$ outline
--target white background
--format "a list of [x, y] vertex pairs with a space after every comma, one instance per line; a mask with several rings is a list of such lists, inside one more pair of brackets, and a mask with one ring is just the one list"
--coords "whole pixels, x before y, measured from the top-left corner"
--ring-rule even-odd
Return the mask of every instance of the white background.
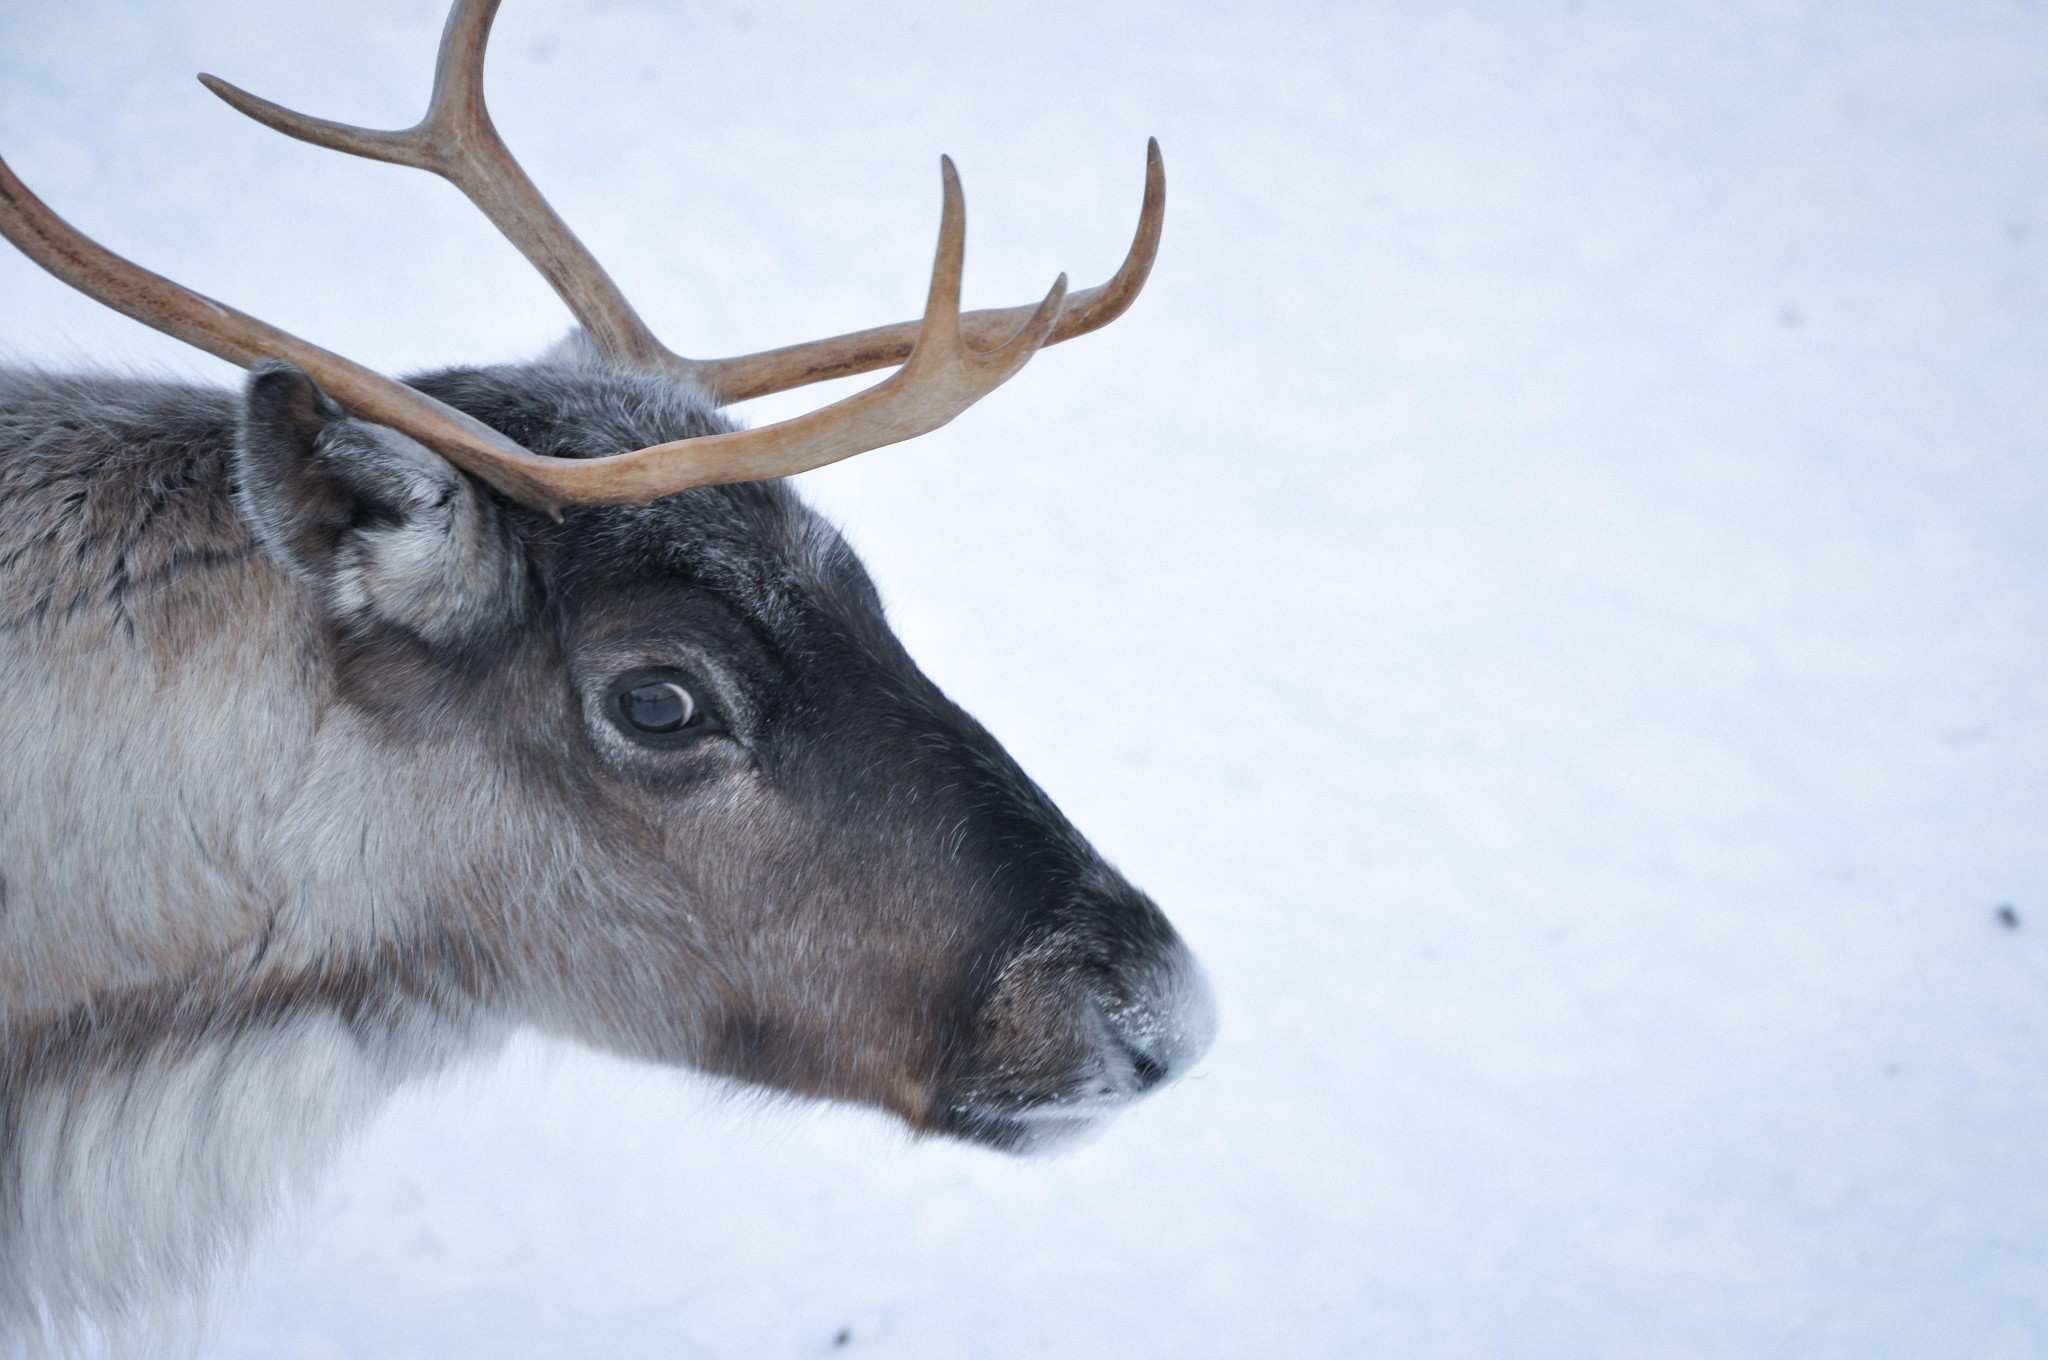
[[[868, 557], [910, 647], [1181, 926], [1212, 971], [1223, 1027], [1201, 1070], [1064, 1159], [1029, 1161], [905, 1138], [875, 1115], [729, 1101], [693, 1079], [540, 1044], [405, 1098], [342, 1160], [299, 1225], [268, 1238], [208, 1357], [1119, 1356], [2020, 1356], [2048, 1354], [2048, 270], [2048, 11], [2037, 4], [1067, 3], [830, 5], [507, 0], [490, 85], [506, 137], [662, 334], [687, 354], [733, 353], [915, 314], [937, 220], [937, 153], [959, 161], [970, 200], [969, 305], [1034, 299], [1062, 267], [1085, 286], [1115, 267], [1136, 214], [1146, 134], [1162, 138], [1172, 186], [1165, 250], [1148, 294], [1116, 327], [1054, 351], [946, 431], [805, 480]], [[532, 354], [566, 326], [553, 297], [454, 191], [422, 175], [303, 148], [242, 121], [190, 79], [203, 68], [312, 112], [396, 126], [424, 107], [438, 0], [0, 0], [0, 151], [60, 211], [151, 266], [386, 371]], [[225, 367], [159, 339], [0, 254], [0, 353], [233, 380]]]

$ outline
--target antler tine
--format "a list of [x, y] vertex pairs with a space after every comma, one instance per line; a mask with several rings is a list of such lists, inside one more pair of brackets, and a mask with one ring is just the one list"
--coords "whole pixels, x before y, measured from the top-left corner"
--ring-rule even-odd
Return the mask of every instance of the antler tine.
[[[735, 402], [904, 362], [918, 340], [921, 322], [909, 321], [743, 356], [697, 362], [697, 378], [724, 402]], [[1146, 181], [1138, 226], [1126, 258], [1108, 282], [1073, 294], [1046, 345], [1056, 344], [1105, 326], [1125, 312], [1143, 289], [1157, 256], [1163, 228], [1166, 188], [1163, 158], [1156, 138], [1148, 139]], [[972, 311], [959, 318], [968, 344], [982, 349], [999, 345], [1033, 314], [1031, 306]]]
[[489, 33], [500, 0], [456, 0], [444, 29], [427, 114], [407, 130], [375, 130], [299, 114], [205, 73], [199, 77], [209, 90], [249, 117], [294, 139], [353, 155], [429, 170], [458, 187], [544, 276], [604, 354], [619, 361], [699, 376], [700, 365], [668, 350], [651, 332], [607, 273], [549, 204], [512, 156], [490, 118], [483, 90], [483, 68]]
[[58, 279], [127, 316], [245, 368], [265, 359], [280, 359], [298, 366], [353, 414], [406, 432], [516, 500], [553, 512], [559, 505], [543, 477], [550, 462], [454, 408], [145, 269], [95, 243], [57, 216], [0, 161], [0, 234]]

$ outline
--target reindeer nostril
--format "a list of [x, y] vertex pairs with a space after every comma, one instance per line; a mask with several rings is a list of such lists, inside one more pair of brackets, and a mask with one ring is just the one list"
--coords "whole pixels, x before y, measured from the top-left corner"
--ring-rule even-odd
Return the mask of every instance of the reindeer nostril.
[[1169, 1074], [1169, 1062], [1160, 1057], [1142, 1035], [1131, 1033], [1127, 1017], [1124, 1025], [1111, 1018], [1111, 1013], [1098, 1006], [1098, 1014], [1102, 1015], [1110, 1038], [1129, 1066], [1131, 1094], [1141, 1094], [1161, 1084]]
[[1132, 1096], [1150, 1092], [1183, 1072], [1207, 1048], [1213, 1027], [1213, 1006], [1205, 979], [1182, 950], [1178, 950], [1149, 976], [1127, 981], [1125, 995], [1112, 1002], [1097, 998], [1097, 1012], [1112, 1042], [1128, 1066], [1127, 1089]]
[[1150, 1090], [1164, 1080], [1168, 1073], [1168, 1067], [1149, 1054], [1132, 1049], [1131, 1056], [1133, 1074], [1139, 1091]]

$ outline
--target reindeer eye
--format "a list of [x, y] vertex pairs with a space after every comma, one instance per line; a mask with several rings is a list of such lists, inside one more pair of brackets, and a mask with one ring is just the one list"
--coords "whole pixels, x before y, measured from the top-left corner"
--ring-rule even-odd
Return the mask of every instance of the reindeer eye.
[[630, 735], [638, 737], [673, 737], [705, 725], [705, 715], [688, 688], [676, 678], [643, 674], [624, 677], [613, 686], [610, 707], [614, 722]]
[[652, 733], [672, 733], [689, 724], [695, 716], [695, 704], [690, 694], [679, 685], [672, 682], [656, 682], [635, 687], [625, 692], [622, 707], [628, 722], [637, 729]]

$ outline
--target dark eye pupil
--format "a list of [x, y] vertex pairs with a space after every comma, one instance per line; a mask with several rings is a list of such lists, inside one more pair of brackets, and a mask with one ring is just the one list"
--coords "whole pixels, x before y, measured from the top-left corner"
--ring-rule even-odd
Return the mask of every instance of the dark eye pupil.
[[695, 713], [694, 701], [687, 691], [673, 682], [653, 682], [635, 687], [625, 692], [622, 698], [623, 711], [629, 722], [638, 729], [653, 733], [667, 733], [679, 730], [690, 723]]

